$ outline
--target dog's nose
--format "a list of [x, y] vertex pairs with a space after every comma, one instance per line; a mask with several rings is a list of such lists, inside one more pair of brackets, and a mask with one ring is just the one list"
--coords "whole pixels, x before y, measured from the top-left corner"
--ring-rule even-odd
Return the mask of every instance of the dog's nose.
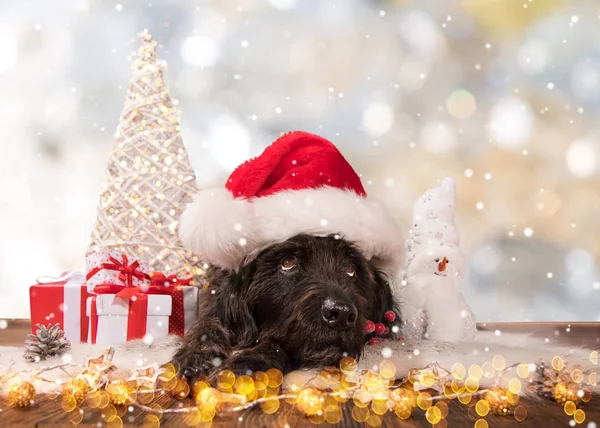
[[356, 306], [351, 303], [328, 298], [322, 303], [321, 311], [322, 317], [325, 323], [331, 327], [342, 329], [354, 327], [358, 317]]

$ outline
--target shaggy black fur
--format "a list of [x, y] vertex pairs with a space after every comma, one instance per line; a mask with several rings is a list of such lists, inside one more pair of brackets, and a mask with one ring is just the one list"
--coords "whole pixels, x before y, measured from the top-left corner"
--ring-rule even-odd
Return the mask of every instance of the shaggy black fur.
[[343, 356], [348, 355], [358, 359], [363, 351], [365, 337], [362, 330], [366, 320], [383, 321], [385, 311], [394, 309], [390, 287], [384, 276], [369, 263], [357, 248], [343, 238], [298, 235], [282, 243], [271, 246], [237, 271], [215, 270], [209, 278], [210, 287], [201, 293], [199, 319], [184, 339], [184, 343], [174, 356], [174, 362], [184, 376], [191, 381], [202, 375], [212, 377], [221, 370], [229, 369], [238, 374], [277, 368], [284, 373], [300, 368], [333, 365]]

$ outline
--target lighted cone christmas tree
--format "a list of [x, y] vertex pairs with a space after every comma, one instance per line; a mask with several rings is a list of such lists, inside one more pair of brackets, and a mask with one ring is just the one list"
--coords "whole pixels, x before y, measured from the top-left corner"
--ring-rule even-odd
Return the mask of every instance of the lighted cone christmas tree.
[[163, 76], [164, 67], [157, 59], [157, 44], [148, 33], [144, 31], [141, 35], [141, 45], [136, 54], [132, 66], [133, 77], [115, 136], [115, 145], [108, 162], [107, 176], [101, 190], [97, 219], [92, 235], [88, 253], [104, 248], [116, 250], [134, 258], [149, 261], [151, 270], [184, 275], [188, 272], [197, 275], [199, 270], [197, 257], [182, 247], [177, 234], [180, 216], [196, 191], [195, 176], [180, 134], [179, 113], [169, 95]]

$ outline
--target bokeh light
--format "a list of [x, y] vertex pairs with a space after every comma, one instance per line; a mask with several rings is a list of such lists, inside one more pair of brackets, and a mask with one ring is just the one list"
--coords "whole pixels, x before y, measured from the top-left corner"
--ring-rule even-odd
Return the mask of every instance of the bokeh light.
[[463, 89], [452, 92], [446, 101], [446, 105], [449, 113], [453, 116], [460, 119], [465, 119], [471, 117], [476, 110], [476, 101], [473, 94]]
[[550, 60], [548, 46], [544, 40], [538, 39], [529, 39], [521, 47], [518, 54], [518, 61], [522, 70], [529, 74], [535, 74], [542, 73], [546, 68]]
[[384, 103], [376, 103], [368, 106], [363, 113], [362, 121], [363, 125], [368, 133], [373, 136], [379, 136], [387, 132], [392, 126], [394, 118], [394, 114], [390, 106]]
[[448, 123], [432, 122], [425, 125], [421, 130], [420, 139], [421, 146], [428, 151], [435, 154], [448, 154], [454, 150], [458, 143], [458, 139], [454, 127]]
[[211, 38], [205, 37], [193, 36], [185, 39], [181, 46], [181, 57], [186, 63], [194, 67], [200, 67], [213, 66], [216, 62], [220, 54], [219, 46], [217, 42]]
[[600, 98], [600, 60], [592, 60], [588, 58], [579, 62], [573, 69], [571, 76], [571, 85], [574, 93], [579, 97], [585, 100], [588, 99], [596, 99]]
[[501, 100], [491, 109], [489, 127], [491, 140], [500, 147], [514, 150], [519, 149], [529, 140], [533, 129], [533, 114], [530, 108], [523, 100], [512, 96]]
[[566, 162], [569, 172], [578, 178], [588, 178], [592, 176], [597, 172], [599, 160], [598, 157], [598, 153], [600, 150], [600, 141], [594, 141], [585, 139], [572, 142], [569, 146], [566, 153]]
[[445, 40], [438, 26], [429, 14], [422, 11], [412, 10], [406, 13], [402, 18], [399, 25], [401, 35], [412, 49], [416, 52], [427, 58], [435, 58], [440, 55], [445, 51]]
[[209, 134], [210, 149], [215, 157], [228, 171], [232, 171], [240, 164], [250, 156], [251, 142], [251, 137], [246, 127], [233, 117], [229, 116], [219, 116], [210, 127]]
[[16, 64], [18, 53], [18, 41], [14, 29], [2, 26], [4, 27], [0, 27], [0, 73], [4, 72], [13, 68]]
[[290, 9], [294, 7], [297, 1], [298, 0], [268, 0], [269, 3], [276, 8], [279, 9], [285, 10], [286, 9]]

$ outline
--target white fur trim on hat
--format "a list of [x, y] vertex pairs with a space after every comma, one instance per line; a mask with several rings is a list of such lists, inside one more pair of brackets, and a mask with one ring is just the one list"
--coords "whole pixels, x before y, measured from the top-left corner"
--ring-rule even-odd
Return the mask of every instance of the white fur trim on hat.
[[273, 244], [282, 242], [298, 234], [304, 233], [315, 236], [326, 236], [334, 233], [354, 243], [373, 264], [391, 277], [402, 267], [404, 256], [404, 240], [398, 227], [380, 202], [359, 196], [353, 192], [331, 187], [323, 187], [316, 189], [289, 190], [272, 195], [250, 199], [235, 199], [227, 189], [210, 189], [199, 191], [194, 200], [182, 215], [179, 233], [184, 246], [197, 253], [202, 260], [230, 269], [238, 267], [244, 259]]

